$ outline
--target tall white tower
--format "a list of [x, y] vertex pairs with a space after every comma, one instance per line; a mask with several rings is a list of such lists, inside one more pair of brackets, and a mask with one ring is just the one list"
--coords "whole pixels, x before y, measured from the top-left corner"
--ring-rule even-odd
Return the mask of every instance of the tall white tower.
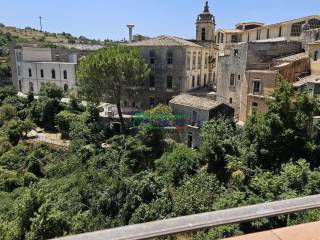
[[133, 38], [133, 28], [136, 26], [132, 24], [128, 24], [127, 26], [129, 30], [129, 42], [132, 42]]

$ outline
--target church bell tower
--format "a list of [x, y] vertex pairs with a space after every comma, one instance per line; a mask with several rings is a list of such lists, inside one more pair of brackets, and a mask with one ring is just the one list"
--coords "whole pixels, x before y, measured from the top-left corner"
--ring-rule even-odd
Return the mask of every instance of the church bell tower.
[[203, 13], [200, 14], [197, 19], [196, 26], [196, 40], [205, 42], [206, 41], [214, 41], [215, 24], [215, 20], [214, 16], [210, 13], [209, 8], [208, 1], [206, 1], [206, 5], [205, 5]]

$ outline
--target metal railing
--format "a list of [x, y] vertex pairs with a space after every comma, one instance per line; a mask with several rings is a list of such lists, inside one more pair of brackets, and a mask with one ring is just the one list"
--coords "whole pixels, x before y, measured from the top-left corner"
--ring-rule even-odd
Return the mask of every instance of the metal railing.
[[262, 218], [266, 218], [275, 217], [283, 214], [287, 214], [305, 211], [320, 208], [320, 195], [314, 195], [295, 199], [266, 203], [249, 206], [211, 212], [187, 216], [152, 222], [127, 226], [78, 235], [58, 238], [60, 240], [141, 240], [172, 235], [183, 233], [191, 232], [199, 230], [213, 228], [225, 225], [248, 222]]

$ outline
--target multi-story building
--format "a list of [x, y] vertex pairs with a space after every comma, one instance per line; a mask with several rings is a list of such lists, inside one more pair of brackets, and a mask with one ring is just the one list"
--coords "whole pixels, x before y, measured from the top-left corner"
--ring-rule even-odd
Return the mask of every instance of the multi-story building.
[[271, 41], [242, 43], [230, 48], [231, 54], [229, 55], [219, 56], [218, 64], [217, 99], [226, 101], [235, 108], [235, 117], [241, 121], [245, 121], [250, 114], [254, 111], [265, 112], [267, 108], [266, 100], [270, 98], [276, 83], [276, 78], [279, 73], [292, 82], [298, 81], [298, 77], [306, 76], [309, 72], [309, 65], [310, 61], [308, 56], [302, 48], [300, 42], [289, 42], [281, 40], [277, 41], [271, 39]]
[[269, 25], [264, 25], [263, 23], [253, 22], [242, 23], [236, 24], [235, 29], [221, 29], [217, 30], [215, 38], [215, 42], [219, 45], [219, 54], [221, 55], [230, 54], [230, 48], [241, 42], [264, 41], [264, 40], [269, 41], [273, 39], [277, 41], [283, 40], [290, 41], [300, 41], [300, 42], [304, 40], [303, 34], [303, 28], [315, 29], [320, 28], [320, 15], [313, 15], [315, 16], [310, 16], [287, 21], [273, 24]]
[[143, 57], [150, 66], [151, 72], [149, 77], [142, 88], [136, 88], [129, 92], [128, 100], [123, 102], [123, 106], [139, 109], [147, 109], [154, 106], [159, 103], [163, 103], [168, 104], [172, 97], [181, 93], [185, 93], [199, 88], [203, 88], [213, 84], [215, 76], [215, 68], [216, 62], [215, 60], [216, 50], [214, 42], [215, 22], [214, 16], [210, 13], [207, 1], [203, 12], [198, 17], [196, 23], [196, 40], [186, 40], [181, 38], [170, 36], [161, 36], [131, 43], [128, 45], [140, 48]]
[[42, 84], [46, 82], [51, 82], [56, 84], [61, 87], [66, 91], [74, 87], [76, 83], [76, 68], [80, 58], [93, 50], [91, 49], [86, 49], [82, 44], [80, 49], [56, 48], [44, 48], [37, 44], [19, 44], [11, 43], [10, 51], [12, 70], [12, 81], [19, 91], [25, 94], [29, 92], [38, 93]]
[[[315, 38], [320, 37], [316, 29], [320, 27], [320, 16], [310, 16], [270, 25], [266, 25], [256, 22], [240, 23], [236, 25], [235, 29], [221, 29], [216, 32], [215, 41], [219, 47], [219, 53], [217, 59], [217, 99], [228, 101], [235, 109], [235, 115], [238, 120], [245, 121], [252, 111], [258, 111], [265, 112], [267, 109], [266, 99], [270, 98], [276, 85], [276, 77], [279, 73], [291, 82], [296, 82], [305, 76], [310, 74], [310, 62], [316, 69], [317, 63], [314, 59], [317, 54]], [[313, 57], [311, 60], [305, 52], [309, 48], [309, 55]]]
[[183, 117], [182, 121], [185, 127], [180, 129], [182, 130], [179, 133], [179, 140], [187, 145], [191, 148], [199, 148], [201, 144], [201, 137], [200, 135], [203, 124], [213, 118], [220, 116], [228, 117], [233, 119], [234, 115], [234, 109], [226, 103], [218, 101], [214, 101], [206, 98], [194, 96], [187, 94], [182, 94], [175, 97], [171, 100], [169, 104], [175, 114], [178, 114]]
[[307, 53], [310, 59], [310, 63], [311, 75], [300, 79], [298, 82], [294, 83], [295, 88], [299, 91], [308, 91], [310, 94], [314, 96], [320, 101], [320, 28], [316, 30], [309, 30], [305, 32], [306, 40], [307, 38], [305, 47], [307, 51]]

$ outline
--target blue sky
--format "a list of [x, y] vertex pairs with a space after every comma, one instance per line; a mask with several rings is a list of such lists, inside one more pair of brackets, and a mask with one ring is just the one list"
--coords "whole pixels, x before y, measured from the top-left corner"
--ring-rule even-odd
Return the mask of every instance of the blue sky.
[[[0, 22], [9, 25], [20, 27], [28, 26], [38, 28], [39, 24], [38, 16], [44, 16], [43, 22], [44, 30], [51, 32], [69, 32], [76, 36], [83, 35], [92, 38], [103, 39], [107, 38], [117, 40], [127, 37], [126, 23], [134, 23], [136, 27], [133, 32], [149, 36], [156, 36], [164, 34], [178, 36], [188, 38], [194, 38], [195, 32], [195, 21], [198, 14], [202, 12], [205, 0], [93, 0], [0, 0]], [[211, 11], [216, 17], [217, 28], [232, 28], [236, 23], [246, 21], [255, 21], [267, 23], [272, 23], [314, 14], [320, 15], [320, 0], [211, 0], [209, 2]]]

